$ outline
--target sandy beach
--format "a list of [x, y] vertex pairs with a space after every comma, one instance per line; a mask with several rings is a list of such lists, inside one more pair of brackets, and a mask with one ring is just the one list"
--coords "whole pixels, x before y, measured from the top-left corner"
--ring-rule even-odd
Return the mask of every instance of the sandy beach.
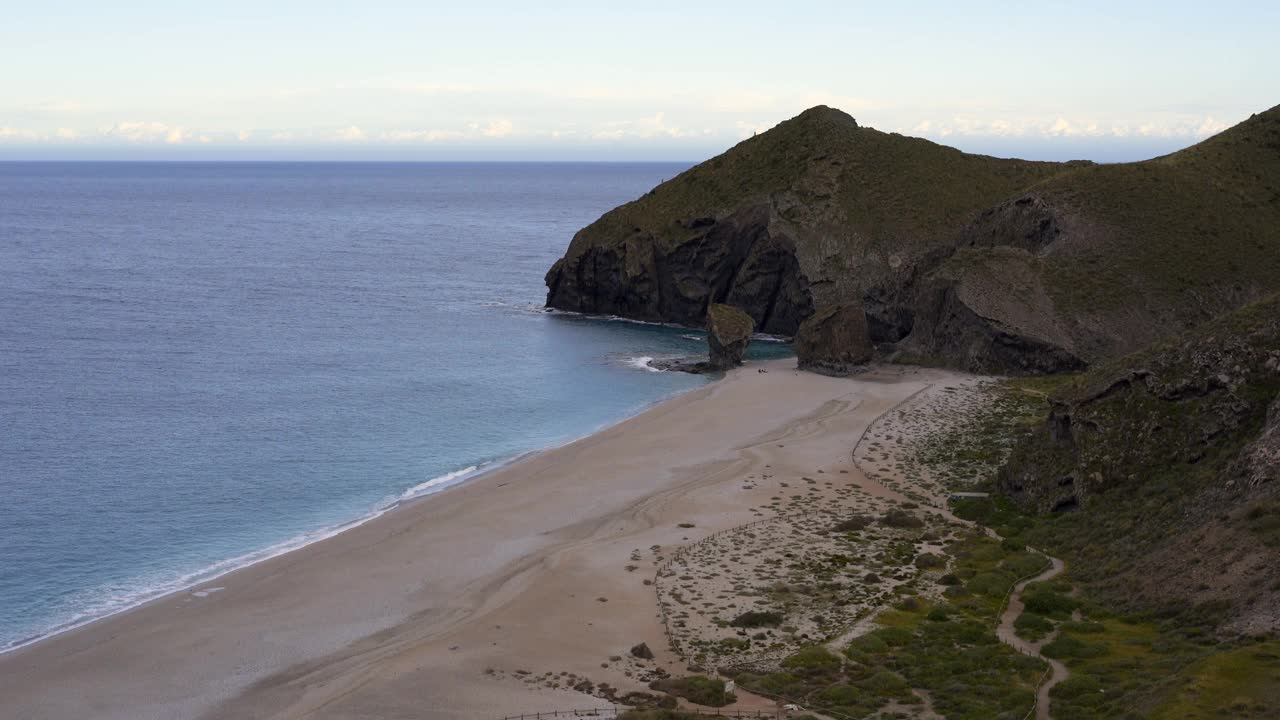
[[[569, 688], [584, 679], [623, 691], [642, 690], [653, 667], [681, 673], [686, 665], [669, 650], [653, 581], [656, 569], [677, 550], [715, 533], [780, 514], [790, 500], [819, 504], [895, 492], [867, 479], [853, 463], [853, 449], [875, 420], [933, 385], [964, 378], [945, 371], [886, 365], [849, 380], [795, 372], [793, 359], [745, 366], [718, 381], [577, 442], [532, 456], [396, 510], [345, 533], [0, 657], [0, 690], [6, 718], [498, 718], [514, 714], [604, 706], [609, 702]], [[628, 657], [628, 648], [645, 641], [657, 657], [643, 664]], [[743, 696], [741, 707], [772, 707], [765, 700]]]

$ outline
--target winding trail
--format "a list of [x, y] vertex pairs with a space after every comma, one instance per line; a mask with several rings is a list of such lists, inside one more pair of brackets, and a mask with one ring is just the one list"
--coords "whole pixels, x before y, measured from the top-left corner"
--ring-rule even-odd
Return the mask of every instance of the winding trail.
[[[861, 400], [851, 393], [831, 399], [809, 416], [740, 447], [739, 460], [724, 467], [721, 472], [736, 476], [744, 474], [744, 466], [773, 467], [788, 453], [780, 453], [775, 449], [796, 443], [839, 434], [835, 421], [860, 406]], [[1043, 720], [1051, 720], [1049, 694], [1052, 688], [1070, 676], [1069, 670], [1059, 661], [1044, 657], [1039, 650], [1057, 636], [1057, 629], [1038, 642], [1029, 642], [1017, 636], [1013, 625], [1024, 610], [1023, 594], [1028, 585], [1053, 579], [1065, 571], [1063, 560], [1045, 555], [1051, 565], [1044, 571], [1016, 582], [999, 617], [996, 632], [998, 639], [1021, 653], [1044, 660], [1050, 668], [1037, 687], [1035, 704], [1025, 716]], [[925, 381], [921, 387], [879, 411], [869, 422], [865, 422], [846, 460], [852, 470], [848, 481], [871, 496], [901, 504], [912, 500], [902, 489], [884, 484], [858, 462], [858, 448], [866, 441], [871, 428], [895, 411], [951, 379]], [[851, 641], [873, 629], [877, 612], [871, 612], [843, 632], [823, 644], [837, 654]], [[951, 512], [943, 496], [925, 491], [934, 502], [931, 510], [954, 522], [980, 528], [997, 541], [1004, 539], [992, 529], [957, 517]], [[767, 706], [770, 700], [794, 703], [792, 699], [739, 689], [740, 702], [748, 698], [753, 701], [734, 708]], [[932, 707], [932, 698], [926, 690], [912, 689], [926, 700], [924, 711], [919, 717], [941, 718]], [[807, 707], [802, 711], [822, 720], [843, 720], [844, 716], [825, 709], [826, 715]]]
[[[1065, 570], [1065, 562], [1041, 552], [1050, 562], [1050, 567], [1037, 575], [1018, 581], [1011, 590], [996, 629], [998, 639], [1021, 653], [1041, 659], [1050, 666], [1048, 678], [1043, 678], [1037, 688], [1035, 704], [1026, 718], [1033, 716], [1038, 720], [1051, 720], [1049, 694], [1053, 687], [1070, 677], [1069, 669], [1060, 661], [1043, 656], [1041, 648], [1056, 638], [1059, 632], [1057, 628], [1037, 642], [1029, 642], [1016, 635], [1014, 624], [1025, 608], [1022, 595], [1027, 586], [1055, 578]], [[930, 382], [884, 412], [865, 427], [853, 450], [853, 462], [863, 480], [862, 487], [876, 486], [884, 492], [884, 496], [900, 501], [906, 499], [902, 493], [880, 482], [858, 462], [858, 450], [873, 427], [899, 408], [908, 405], [924, 394], [934, 389], [936, 382]], [[871, 613], [839, 636], [827, 642], [825, 646], [837, 652], [855, 638], [875, 628], [875, 613]], [[1005, 539], [991, 528], [957, 517], [950, 512], [944, 497], [934, 494], [935, 507], [947, 519], [967, 525], [980, 527], [992, 538], [999, 540]], [[924, 693], [923, 689], [913, 689], [918, 693]], [[1036, 391], [1029, 391], [1038, 394], [1045, 395]]]
[[1049, 694], [1052, 688], [1069, 677], [1071, 673], [1062, 662], [1042, 655], [1040, 651], [1043, 646], [1057, 637], [1057, 628], [1039, 641], [1030, 642], [1019, 637], [1015, 632], [1014, 623], [1024, 610], [1022, 595], [1028, 585], [1053, 579], [1062, 573], [1065, 566], [1062, 560], [1045, 555], [1051, 563], [1049, 568], [1037, 575], [1017, 582], [1009, 596], [1007, 604], [1002, 614], [996, 631], [998, 639], [1022, 653], [1044, 660], [1050, 667], [1050, 676], [1038, 686], [1034, 711], [1036, 720], [1051, 720]]

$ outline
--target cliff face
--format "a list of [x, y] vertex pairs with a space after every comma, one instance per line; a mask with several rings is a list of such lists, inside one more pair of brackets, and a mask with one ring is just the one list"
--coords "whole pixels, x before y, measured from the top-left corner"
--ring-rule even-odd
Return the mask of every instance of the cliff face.
[[[1280, 294], [1205, 324], [1191, 333], [1092, 369], [1050, 396], [1051, 409], [1042, 426], [1015, 449], [999, 476], [999, 490], [1028, 509], [1045, 514], [1073, 514], [1071, 532], [1081, 538], [1081, 571], [1129, 592], [1135, 587], [1155, 598], [1199, 604], [1215, 601], [1231, 609], [1239, 630], [1272, 632], [1280, 628], [1280, 534], [1280, 320]], [[1202, 566], [1199, 558], [1216, 558]]]
[[1190, 149], [1142, 163], [1100, 166], [1089, 163], [1039, 163], [971, 155], [929, 142], [865, 128], [837, 110], [818, 106], [685, 172], [582, 229], [547, 275], [549, 307], [698, 326], [712, 303], [731, 304], [749, 313], [760, 332], [790, 335], [819, 307], [861, 304], [872, 341], [935, 361], [974, 370], [1045, 372], [1074, 369], [1122, 355], [1280, 289], [1280, 108], [1272, 109]]
[[853, 373], [872, 359], [874, 351], [870, 340], [864, 312], [858, 304], [823, 306], [800, 325], [793, 342], [799, 368], [831, 375], [847, 375]]
[[766, 202], [739, 208], [718, 218], [709, 215], [676, 221], [680, 237], [663, 242], [655, 233], [637, 224], [622, 234], [593, 242], [590, 227], [576, 236], [568, 254], [554, 265], [547, 275], [548, 306], [588, 313], [603, 314], [699, 326], [712, 303], [730, 304], [747, 312], [762, 332], [790, 334], [813, 309], [808, 281], [798, 266], [794, 234]]
[[919, 269], [950, 253], [955, 239], [949, 231], [954, 224], [1022, 187], [1061, 169], [1059, 165], [972, 156], [922, 140], [861, 128], [848, 114], [818, 106], [662, 184], [643, 197], [609, 212], [575, 236], [566, 254], [547, 274], [548, 305], [561, 309], [698, 325], [712, 302], [739, 306], [751, 315], [760, 332], [791, 335], [816, 307], [854, 300], [865, 306], [873, 338], [880, 341], [897, 341], [911, 329], [907, 290]]

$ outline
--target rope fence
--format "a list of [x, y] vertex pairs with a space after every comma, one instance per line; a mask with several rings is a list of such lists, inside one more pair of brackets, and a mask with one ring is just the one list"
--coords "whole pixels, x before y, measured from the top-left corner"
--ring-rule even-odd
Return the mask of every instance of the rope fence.
[[[549, 720], [562, 717], [566, 720], [576, 720], [586, 718], [616, 718], [631, 709], [614, 707], [582, 710], [570, 710], [548, 711], [505, 716], [496, 720]], [[744, 710], [719, 710], [691, 707], [678, 709], [683, 714], [712, 718], [727, 718], [735, 720], [760, 719], [786, 717], [780, 713], [784, 711]]]
[[[1047, 566], [1033, 573], [1016, 579], [1004, 597], [996, 615], [994, 628], [998, 630], [1005, 610], [1010, 598], [1019, 584], [1030, 580], [1043, 574], [1053, 567], [1053, 562], [1048, 555], [1041, 553], [1046, 559]], [[1022, 720], [1027, 720], [1034, 715], [1039, 704], [1039, 692], [1040, 688], [1050, 676], [1052, 671], [1052, 665], [1050, 664], [1035, 685], [1032, 705]], [[1011, 643], [1005, 643], [1010, 647], [1021, 653], [1030, 657], [1037, 657], [1043, 659], [1040, 655], [1026, 652]], [[1033, 552], [1041, 552], [1029, 547], [1027, 549]], [[1000, 537], [997, 533], [996, 537]]]
[[[1053, 565], [1053, 561], [1049, 559], [1049, 556], [1033, 548], [1028, 548], [1028, 550], [1039, 553], [1046, 558], [1047, 566], [1030, 574], [1017, 578], [1006, 593], [1001, 603], [995, 616], [995, 623], [993, 627], [998, 628], [1009, 600], [1017, 587], [1019, 583], [1030, 580], [1048, 571]], [[997, 538], [1003, 539], [997, 534]]]
[[827, 716], [836, 720], [861, 720], [860, 718], [856, 718], [840, 712], [819, 706], [811, 706], [806, 708], [798, 702], [793, 699], [761, 690], [743, 687], [746, 692], [772, 699], [784, 705], [789, 705], [799, 709], [799, 712], [803, 712], [807, 713], [812, 712]]
[[1039, 705], [1039, 692], [1040, 688], [1050, 676], [1053, 667], [1050, 665], [1041, 676], [1035, 687], [1035, 696], [1031, 707], [1022, 720], [1029, 720], [1035, 713]]
[[549, 718], [564, 718], [568, 719], [589, 718], [615, 718], [621, 713], [630, 708], [622, 708], [612, 707], [581, 710], [567, 710], [549, 711], [505, 716], [497, 720], [541, 720]]
[[759, 520], [714, 532], [692, 543], [679, 547], [655, 569], [653, 585], [660, 616], [671, 650], [683, 661], [689, 660], [680, 642], [671, 629], [669, 613], [661, 595], [660, 580], [673, 564], [697, 548], [713, 540], [726, 535], [744, 532], [751, 528], [767, 523], [778, 522], [789, 516], [777, 515], [772, 517]]

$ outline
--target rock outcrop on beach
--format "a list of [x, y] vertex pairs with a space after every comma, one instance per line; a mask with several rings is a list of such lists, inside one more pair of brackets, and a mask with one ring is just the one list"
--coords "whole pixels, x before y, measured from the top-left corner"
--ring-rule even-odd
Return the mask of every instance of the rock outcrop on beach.
[[754, 320], [740, 309], [732, 306], [720, 304], [711, 304], [707, 311], [706, 326], [709, 349], [709, 363], [712, 370], [719, 371], [728, 370], [741, 364], [743, 356], [754, 331]]
[[1024, 373], [1075, 370], [1131, 352], [1280, 290], [1280, 108], [1273, 108], [1191, 148], [1146, 162], [1118, 164], [1028, 162], [968, 154], [927, 141], [862, 127], [845, 113], [820, 105], [656, 187], [644, 196], [611, 211], [575, 235], [566, 253], [547, 273], [549, 307], [697, 326], [713, 302], [743, 308], [761, 332], [792, 336], [818, 307], [861, 305], [871, 339], [899, 356], [969, 369]]
[[800, 325], [793, 342], [799, 368], [832, 375], [847, 375], [855, 372], [872, 358], [874, 351], [869, 335], [865, 315], [860, 304], [853, 303], [821, 307]]
[[1024, 508], [1047, 515], [1073, 513], [1071, 534], [1082, 542], [1077, 572], [1096, 576], [1125, 596], [1163, 604], [1215, 602], [1229, 610], [1234, 628], [1249, 632], [1280, 631], [1280, 530], [1280, 375], [1280, 295], [1275, 295], [1135, 354], [1093, 368], [1050, 395], [1050, 410], [1041, 427], [1016, 447], [997, 480], [1001, 491]]
[[614, 209], [576, 235], [566, 253], [547, 274], [550, 307], [694, 325], [700, 324], [710, 303], [729, 303], [747, 311], [761, 332], [791, 336], [816, 307], [853, 300], [865, 302], [876, 339], [898, 340], [909, 331], [910, 319], [903, 306], [918, 265], [951, 245], [952, 224], [1059, 170], [1061, 165], [972, 156], [922, 140], [863, 128], [842, 111], [817, 106], [656, 187], [641, 198]]
[[754, 323], [750, 316], [737, 307], [720, 304], [711, 304], [707, 310], [705, 324], [709, 352], [706, 360], [696, 356], [659, 359], [651, 361], [650, 366], [660, 370], [702, 374], [722, 372], [740, 366], [754, 330]]

